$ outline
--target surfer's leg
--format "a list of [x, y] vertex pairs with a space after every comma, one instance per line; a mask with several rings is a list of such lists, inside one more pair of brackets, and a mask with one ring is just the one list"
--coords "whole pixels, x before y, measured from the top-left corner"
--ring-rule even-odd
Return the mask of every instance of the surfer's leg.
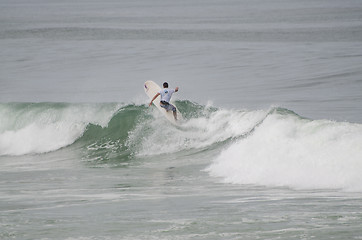
[[177, 119], [177, 114], [176, 107], [171, 104], [170, 105], [170, 110], [174, 111], [173, 112], [173, 114], [176, 121]]

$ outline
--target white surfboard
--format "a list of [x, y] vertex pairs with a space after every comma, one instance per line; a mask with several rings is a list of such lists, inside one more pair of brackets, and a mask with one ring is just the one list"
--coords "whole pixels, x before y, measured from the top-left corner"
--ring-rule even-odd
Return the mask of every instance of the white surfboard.
[[[171, 104], [172, 104], [176, 107], [177, 113], [177, 117], [178, 121], [177, 121], [174, 119], [173, 112], [171, 111], [167, 111], [163, 108], [160, 105], [160, 96], [158, 96], [153, 102], [153, 103], [159, 110], [171, 123], [176, 124], [180, 120], [182, 119], [182, 116], [173, 102], [171, 100]], [[146, 81], [144, 84], [144, 88], [145, 92], [151, 101], [156, 94], [160, 91], [161, 91], [161, 87], [156, 84], [155, 82], [151, 81]]]

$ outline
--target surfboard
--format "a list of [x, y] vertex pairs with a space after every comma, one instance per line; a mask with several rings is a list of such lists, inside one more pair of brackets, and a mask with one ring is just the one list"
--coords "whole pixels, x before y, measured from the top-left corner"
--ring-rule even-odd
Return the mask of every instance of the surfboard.
[[[171, 105], [172, 104], [176, 107], [177, 113], [177, 117], [178, 121], [175, 120], [172, 111], [167, 111], [163, 108], [161, 107], [160, 102], [160, 96], [158, 96], [153, 102], [153, 103], [157, 108], [166, 118], [166, 119], [170, 121], [171, 123], [176, 124], [182, 119], [182, 115], [181, 114], [178, 110], [175, 104], [171, 101]], [[151, 101], [156, 94], [160, 91], [161, 91], [161, 87], [154, 82], [152, 81], [146, 81], [144, 84], [144, 89], [146, 94], [149, 98], [149, 101]]]

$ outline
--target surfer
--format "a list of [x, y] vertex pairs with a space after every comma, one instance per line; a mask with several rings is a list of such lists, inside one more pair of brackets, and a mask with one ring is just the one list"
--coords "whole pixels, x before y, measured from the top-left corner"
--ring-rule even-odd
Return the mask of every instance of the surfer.
[[176, 121], [177, 119], [177, 114], [176, 107], [171, 104], [170, 101], [171, 98], [173, 93], [178, 91], [179, 88], [177, 87], [174, 89], [170, 89], [168, 88], [168, 84], [169, 83], [165, 82], [163, 84], [164, 89], [163, 89], [156, 94], [153, 98], [149, 104], [149, 106], [151, 106], [154, 100], [160, 95], [161, 95], [160, 105], [161, 107], [166, 109], [167, 112], [171, 110], [173, 111], [173, 115]]

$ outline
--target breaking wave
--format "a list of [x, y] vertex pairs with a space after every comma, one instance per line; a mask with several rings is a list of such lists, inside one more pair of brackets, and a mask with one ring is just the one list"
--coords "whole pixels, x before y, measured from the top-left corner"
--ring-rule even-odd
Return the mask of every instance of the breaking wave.
[[10, 103], [6, 104], [0, 104], [0, 155], [19, 155], [39, 153], [44, 153], [57, 150], [73, 143], [84, 134], [89, 124], [98, 125], [102, 127], [106, 127], [114, 113], [121, 107], [117, 104], [79, 104], [57, 103]]
[[30, 154], [43, 154], [63, 150], [80, 151], [82, 159], [97, 164], [113, 162], [117, 166], [137, 158], [145, 158], [166, 154], [189, 156], [196, 161], [200, 152], [209, 159], [209, 166], [205, 169], [211, 176], [220, 178], [224, 182], [236, 184], [254, 184], [270, 186], [283, 186], [300, 189], [337, 188], [362, 192], [362, 125], [345, 122], [336, 122], [325, 120], [313, 120], [302, 118], [290, 110], [279, 108], [258, 111], [221, 109], [210, 106], [203, 106], [187, 101], [177, 101], [176, 104], [185, 119], [177, 127], [166, 120], [156, 108], [149, 108], [145, 105], [113, 103], [91, 103], [87, 104], [61, 103], [8, 103], [0, 104], [0, 156], [18, 156]]
[[213, 176], [221, 177], [224, 182], [239, 184], [256, 184], [270, 186], [285, 186], [297, 189], [308, 189], [329, 188], [356, 191], [362, 191], [362, 124], [356, 124], [336, 122], [325, 120], [312, 120], [304, 119], [292, 112], [278, 108], [270, 114], [254, 131], [250, 136], [237, 140], [222, 152], [206, 170]]
[[91, 150], [108, 149], [115, 150], [119, 148], [137, 155], [153, 155], [176, 152], [189, 149], [203, 148], [219, 142], [238, 137], [251, 129], [255, 123], [265, 117], [265, 111], [257, 111], [253, 112], [224, 110], [202, 106], [186, 101], [180, 101], [176, 103], [182, 112], [186, 120], [178, 126], [171, 125], [155, 108], [148, 108], [144, 105], [111, 103], [91, 104], [47, 103], [12, 103], [0, 105], [0, 117], [1, 121], [0, 134], [0, 155], [10, 155], [15, 156], [27, 154], [35, 154], [51, 152], [75, 144], [82, 145]]

